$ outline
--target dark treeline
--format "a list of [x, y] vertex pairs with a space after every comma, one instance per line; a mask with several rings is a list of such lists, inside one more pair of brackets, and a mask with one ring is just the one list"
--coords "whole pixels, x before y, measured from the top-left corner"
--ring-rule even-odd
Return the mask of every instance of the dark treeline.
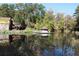
[[76, 18], [76, 23], [77, 21], [75, 28], [74, 26], [74, 30], [75, 30], [79, 31], [79, 5], [78, 5], [75, 11], [74, 15]]

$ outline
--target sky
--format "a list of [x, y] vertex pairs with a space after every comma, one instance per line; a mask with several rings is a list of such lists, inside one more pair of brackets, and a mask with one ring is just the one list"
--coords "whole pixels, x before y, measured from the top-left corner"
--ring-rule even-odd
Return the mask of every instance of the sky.
[[43, 5], [44, 5], [46, 10], [53, 10], [55, 14], [56, 13], [64, 13], [66, 15], [73, 15], [74, 12], [75, 14], [75, 10], [76, 8], [79, 4], [77, 3], [43, 3]]

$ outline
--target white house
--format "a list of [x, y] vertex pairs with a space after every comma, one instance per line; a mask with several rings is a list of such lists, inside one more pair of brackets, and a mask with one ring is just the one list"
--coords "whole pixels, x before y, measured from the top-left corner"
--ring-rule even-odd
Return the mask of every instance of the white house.
[[0, 30], [9, 30], [9, 18], [5, 17], [0, 17]]

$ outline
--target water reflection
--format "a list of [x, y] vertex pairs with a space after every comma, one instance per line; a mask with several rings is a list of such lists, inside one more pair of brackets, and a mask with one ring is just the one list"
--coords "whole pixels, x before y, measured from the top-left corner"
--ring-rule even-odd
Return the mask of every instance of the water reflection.
[[54, 33], [50, 34], [50, 36], [46, 36], [36, 35], [9, 35], [9, 37], [10, 38], [6, 39], [10, 41], [6, 43], [0, 43], [0, 55], [15, 55], [19, 56], [17, 55], [24, 56], [35, 56], [33, 55], [42, 56], [70, 56], [79, 55], [78, 51], [79, 53], [79, 48], [78, 44], [79, 44], [78, 36], [73, 35], [75, 34], [67, 33], [68, 34], [62, 33]]

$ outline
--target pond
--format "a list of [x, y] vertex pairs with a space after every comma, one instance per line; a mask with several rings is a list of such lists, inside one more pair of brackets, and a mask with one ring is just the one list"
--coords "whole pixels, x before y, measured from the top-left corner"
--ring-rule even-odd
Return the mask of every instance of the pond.
[[55, 33], [57, 32], [46, 35], [48, 36], [43, 36], [40, 34], [26, 35], [4, 35], [3, 38], [0, 38], [0, 56], [79, 56], [79, 36], [76, 35], [71, 33], [57, 33], [59, 32]]

